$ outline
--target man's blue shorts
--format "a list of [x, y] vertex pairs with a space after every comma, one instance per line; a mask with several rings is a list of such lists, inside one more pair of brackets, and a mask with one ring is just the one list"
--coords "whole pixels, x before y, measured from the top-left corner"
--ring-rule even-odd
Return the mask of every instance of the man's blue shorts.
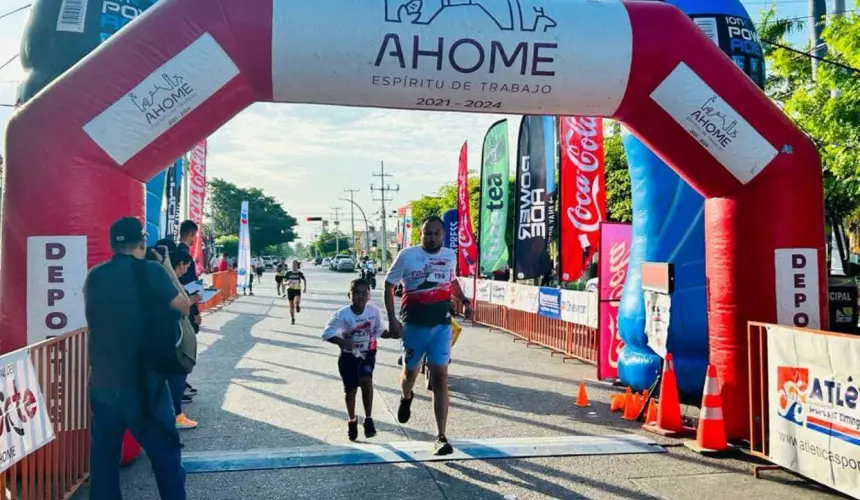
[[401, 343], [404, 366], [411, 371], [418, 367], [422, 359], [426, 354], [428, 365], [439, 366], [447, 366], [450, 361], [452, 334], [452, 328], [450, 322], [442, 325], [428, 326], [409, 324], [404, 324]]

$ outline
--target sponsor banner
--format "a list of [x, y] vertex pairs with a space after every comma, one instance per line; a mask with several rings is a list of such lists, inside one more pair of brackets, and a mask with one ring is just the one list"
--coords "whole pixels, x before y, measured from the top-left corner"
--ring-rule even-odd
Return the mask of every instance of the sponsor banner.
[[[547, 244], [551, 245], [555, 236], [555, 230], [557, 222], [557, 215], [556, 204], [558, 200], [558, 187], [556, 181], [557, 173], [557, 166], [556, 157], [558, 152], [556, 132], [556, 116], [543, 116], [543, 123], [544, 139], [543, 137], [545, 165], [546, 172], [545, 176], [546, 182], [547, 238]], [[551, 269], [553, 264], [549, 261], [549, 269]]]
[[166, 205], [165, 222], [162, 226], [163, 233], [162, 237], [167, 237], [178, 241], [179, 233], [180, 220], [181, 184], [180, 180], [183, 167], [183, 160], [179, 159], [167, 169], [166, 192]]
[[[196, 223], [200, 229], [202, 227], [206, 186], [206, 171], [207, 143], [204, 139], [192, 149], [190, 153], [190, 157], [188, 185], [188, 192], [189, 198], [187, 211], [189, 219]], [[202, 258], [202, 237], [200, 230], [191, 248], [192, 256], [197, 267], [198, 274], [202, 274], [205, 268]]]
[[[394, 108], [521, 114], [540, 109], [566, 114], [577, 112], [609, 116], [617, 110], [626, 91], [632, 57], [632, 32], [628, 14], [623, 4], [610, 2], [562, 2], [555, 0], [514, 1], [510, 0], [431, 1], [377, 0], [371, 3], [348, 0], [333, 0], [322, 2], [274, 2], [272, 33], [272, 85], [274, 101]], [[601, 83], [596, 86], [592, 75], [601, 74]]]
[[552, 288], [540, 287], [539, 289], [538, 302], [538, 313], [543, 316], [553, 319], [561, 319], [561, 295], [559, 289]]
[[829, 326], [828, 331], [846, 333], [858, 333], [858, 291], [858, 287], [854, 277], [837, 277], [831, 276], [828, 283], [829, 303]]
[[519, 300], [519, 296], [523, 286], [518, 284], [508, 282], [508, 288], [507, 293], [506, 302], [505, 306], [511, 309], [517, 309], [516, 306]]
[[32, 236], [27, 238], [27, 281], [26, 285], [27, 301], [27, 343], [31, 344], [81, 328], [85, 327], [83, 287], [87, 272], [87, 236]]
[[238, 259], [237, 268], [237, 287], [244, 288], [248, 286], [252, 270], [251, 265], [251, 257], [248, 212], [248, 202], [243, 200], [241, 207], [239, 233]]
[[578, 280], [585, 272], [600, 244], [600, 225], [606, 216], [603, 135], [603, 118], [583, 117], [563, 117], [560, 121], [560, 173], [561, 195], [560, 259], [561, 281], [570, 282]]
[[403, 235], [402, 248], [407, 248], [412, 246], [412, 231], [413, 227], [412, 210], [411, 205], [403, 208], [403, 229], [404, 227]]
[[597, 328], [598, 324], [598, 303], [596, 294], [590, 292], [570, 290], [561, 290], [561, 319], [566, 322], [587, 326], [593, 328]]
[[5, 432], [0, 433], [0, 472], [5, 471], [22, 459], [55, 439], [55, 435], [47, 405], [40, 388], [38, 379], [30, 357], [29, 349], [24, 348], [0, 357], [0, 386], [5, 399], [2, 428]]
[[818, 252], [814, 249], [775, 249], [775, 270], [777, 317], [777, 323], [784, 325], [815, 329], [821, 329], [819, 299]]
[[620, 301], [603, 301], [599, 303], [599, 341], [598, 364], [598, 378], [603, 380], [618, 379], [618, 370], [617, 372], [619, 354], [624, 346], [618, 327], [618, 316]]
[[442, 216], [445, 234], [443, 244], [445, 247], [450, 248], [456, 252], [458, 251], [458, 213], [457, 209], [452, 209], [445, 212]]
[[491, 293], [490, 302], [494, 304], [503, 306], [507, 305], [507, 282], [499, 281], [490, 281], [491, 285]]
[[209, 32], [204, 34], [153, 72], [121, 98], [85, 125], [83, 129], [120, 167], [193, 111], [239, 74], [239, 69]]
[[475, 286], [474, 281], [475, 280], [462, 277], [458, 278], [461, 288], [461, 289], [466, 297], [467, 298], [474, 301], [475, 289], [474, 291]]
[[471, 218], [471, 212], [468, 182], [468, 164], [467, 153], [468, 145], [465, 141], [461, 149], [459, 159], [457, 188], [459, 221], [458, 228], [458, 275], [463, 276], [470, 276], [475, 274], [478, 254]]
[[747, 184], [763, 170], [777, 154], [777, 150], [763, 137], [735, 110], [727, 103], [682, 61], [659, 86], [652, 92], [651, 97], [663, 110], [735, 177], [743, 184]]
[[770, 461], [854, 498], [860, 498], [860, 409], [857, 405], [860, 351], [860, 341], [855, 337], [830, 335], [777, 326], [767, 326], [769, 445]]
[[671, 296], [667, 294], [644, 290], [645, 310], [645, 333], [647, 337], [647, 345], [657, 354], [664, 359], [667, 352], [668, 333], [671, 316]]
[[476, 299], [477, 301], [490, 302], [491, 297], [492, 281], [490, 280], [477, 280]]
[[613, 300], [620, 300], [626, 278], [630, 255], [630, 245], [632, 233], [632, 225], [617, 223], [601, 223], [600, 229], [599, 282], [599, 301]]
[[146, 242], [148, 246], [153, 246], [158, 240], [163, 232], [163, 223], [161, 210], [164, 200], [166, 181], [166, 171], [160, 171], [152, 177], [149, 181], [145, 183], [145, 214], [147, 238]]
[[498, 270], [508, 269], [508, 249], [505, 237], [506, 235], [509, 204], [509, 154], [507, 120], [500, 120], [490, 127], [484, 139], [482, 154], [480, 220], [480, 241], [478, 248], [480, 255], [480, 274], [484, 276], [489, 275]]
[[694, 23], [746, 74], [762, 89], [765, 84], [765, 65], [760, 41], [753, 22], [750, 18], [721, 14], [699, 14], [690, 16]]
[[516, 308], [522, 311], [537, 314], [539, 311], [539, 298], [540, 288], [535, 286], [525, 285], [517, 285], [521, 287]]
[[551, 269], [548, 251], [549, 235], [548, 231], [547, 162], [554, 163], [554, 153], [551, 159], [546, 157], [547, 150], [545, 146], [544, 119], [538, 116], [525, 116], [521, 122], [519, 132], [516, 177], [516, 196], [514, 238], [514, 274], [517, 279], [530, 279], [541, 277]]

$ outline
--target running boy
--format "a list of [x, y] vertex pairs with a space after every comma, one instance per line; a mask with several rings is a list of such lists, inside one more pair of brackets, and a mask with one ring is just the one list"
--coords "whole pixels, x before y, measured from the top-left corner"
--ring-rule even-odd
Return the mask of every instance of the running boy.
[[294, 260], [292, 264], [292, 270], [285, 272], [283, 278], [287, 296], [290, 306], [291, 323], [295, 325], [295, 314], [301, 311], [301, 297], [303, 289], [307, 294], [307, 281], [304, 275], [300, 270], [300, 264], [298, 260]]
[[377, 349], [377, 338], [389, 338], [388, 331], [383, 329], [381, 310], [376, 305], [368, 304], [370, 289], [368, 282], [362, 279], [356, 279], [351, 282], [348, 296], [351, 300], [351, 306], [344, 307], [333, 313], [322, 335], [323, 339], [340, 347], [341, 353], [338, 362], [338, 368], [343, 382], [348, 419], [348, 439], [354, 442], [358, 436], [358, 424], [355, 412], [357, 389], [361, 388], [365, 418], [363, 424], [365, 438], [372, 438], [377, 432], [371, 416], [373, 399], [373, 389], [372, 374], [374, 369]]

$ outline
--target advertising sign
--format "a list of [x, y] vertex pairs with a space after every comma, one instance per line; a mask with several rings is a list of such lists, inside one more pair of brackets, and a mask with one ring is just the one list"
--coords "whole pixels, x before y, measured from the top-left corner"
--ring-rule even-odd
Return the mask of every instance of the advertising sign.
[[620, 301], [604, 301], [599, 303], [600, 312], [599, 337], [598, 370], [598, 378], [602, 380], [610, 380], [618, 378], [618, 364], [619, 354], [625, 345], [621, 338], [618, 326], [618, 316]]
[[[611, 115], [617, 110], [626, 91], [632, 59], [632, 31], [627, 11], [621, 2], [566, 2], [555, 0], [474, 0], [440, 1], [376, 0], [365, 2], [346, 0], [309, 2], [272, 1], [272, 96], [276, 102], [317, 103], [322, 100], [335, 105], [520, 114], [546, 109], [562, 115], [582, 111], [589, 115]], [[595, 84], [594, 74], [602, 75], [599, 84]]]
[[[525, 116], [521, 122], [519, 132], [516, 174], [516, 194], [514, 225], [514, 272], [517, 279], [532, 279], [542, 276], [552, 268], [548, 252], [549, 232], [549, 207], [547, 175], [554, 174], [554, 169], [546, 167], [548, 162], [554, 166], [555, 155], [554, 148], [550, 149], [552, 156], [548, 158], [545, 143], [547, 139], [546, 128], [547, 124], [543, 117], [535, 116]], [[554, 135], [551, 139], [554, 147]]]
[[610, 223], [602, 223], [601, 228], [601, 236], [599, 268], [599, 297], [600, 301], [609, 300], [620, 300], [626, 278], [630, 255], [630, 245], [632, 234], [632, 226], [628, 224]]
[[450, 248], [456, 252], [458, 251], [458, 209], [452, 209], [445, 212], [442, 217], [444, 226], [445, 236], [443, 242], [443, 246]]
[[493, 282], [490, 280], [477, 280], [476, 291], [476, 295], [475, 300], [480, 301], [486, 302], [490, 302], [491, 298], [492, 284]]
[[491, 285], [491, 295], [490, 302], [494, 304], [503, 306], [507, 305], [507, 282], [499, 281], [490, 281]]
[[598, 316], [597, 297], [595, 293], [583, 291], [569, 290], [561, 290], [561, 318], [563, 321], [579, 325], [584, 325], [593, 328], [597, 328], [598, 324]]
[[477, 247], [472, 224], [468, 180], [468, 162], [467, 158], [468, 144], [464, 142], [461, 148], [459, 159], [457, 187], [459, 224], [458, 225], [458, 276], [470, 276], [475, 275], [478, 255]]
[[647, 338], [647, 345], [657, 354], [664, 359], [667, 352], [667, 345], [670, 320], [671, 296], [667, 294], [646, 290], [643, 291], [645, 300], [645, 331]]
[[767, 333], [769, 440], [770, 459], [775, 463], [854, 498], [860, 498], [860, 408], [857, 404], [860, 357], [860, 341], [854, 338], [824, 334], [777, 326], [768, 326]]
[[507, 244], [505, 239], [509, 206], [509, 154], [507, 120], [500, 120], [491, 126], [485, 136], [482, 153], [480, 219], [479, 234], [480, 274], [486, 276], [498, 270], [507, 269], [509, 256]]
[[539, 306], [538, 313], [543, 316], [553, 319], [561, 319], [561, 295], [559, 289], [552, 288], [540, 287], [539, 289], [538, 308]]
[[248, 286], [252, 270], [251, 265], [250, 234], [249, 236], [248, 201], [243, 201], [241, 205], [241, 210], [239, 232], [238, 261], [237, 266], [237, 288], [244, 288]]
[[86, 326], [83, 287], [87, 272], [87, 236], [32, 236], [27, 238], [27, 342], [31, 344], [75, 330]]
[[813, 248], [796, 248], [792, 249], [775, 249], [775, 269], [777, 320], [779, 324], [804, 328], [821, 329], [821, 324], [819, 300], [818, 251]]
[[[188, 218], [196, 223], [198, 227], [202, 228], [205, 201], [206, 183], [207, 141], [203, 140], [191, 150], [189, 167], [188, 186], [189, 197], [188, 204]], [[205, 267], [203, 262], [202, 243], [200, 231], [190, 248], [197, 269], [198, 275], [203, 273]]]
[[5, 404], [3, 410], [3, 421], [0, 434], [0, 472], [5, 471], [17, 462], [55, 439], [55, 434], [47, 407], [29, 353], [29, 349], [22, 349], [0, 357], [0, 387], [5, 398]]

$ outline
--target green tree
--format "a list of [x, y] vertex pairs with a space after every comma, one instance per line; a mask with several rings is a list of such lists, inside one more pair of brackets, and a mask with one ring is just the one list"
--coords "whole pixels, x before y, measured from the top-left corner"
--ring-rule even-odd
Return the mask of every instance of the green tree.
[[216, 236], [237, 235], [242, 201], [249, 201], [249, 225], [252, 254], [258, 254], [268, 247], [288, 243], [296, 239], [295, 228], [297, 222], [295, 218], [289, 215], [275, 198], [265, 195], [262, 190], [255, 188], [245, 189], [215, 177], [208, 184], [208, 218]]
[[632, 203], [630, 178], [626, 156], [622, 144], [620, 132], [620, 127], [616, 122], [614, 134], [605, 136], [604, 143], [606, 202], [607, 219], [611, 221], [628, 223], [632, 222]]
[[231, 257], [238, 257], [238, 250], [239, 240], [238, 236], [234, 235], [226, 235], [217, 237], [215, 241], [216, 245], [221, 247], [220, 253], [223, 253]]
[[[335, 255], [338, 249], [338, 243], [335, 237], [335, 234], [326, 231], [321, 233], [314, 241], [311, 245], [314, 253], [319, 253], [320, 255], [330, 257]], [[345, 252], [349, 247], [349, 238], [342, 234], [338, 233], [339, 247], [341, 253]]]

